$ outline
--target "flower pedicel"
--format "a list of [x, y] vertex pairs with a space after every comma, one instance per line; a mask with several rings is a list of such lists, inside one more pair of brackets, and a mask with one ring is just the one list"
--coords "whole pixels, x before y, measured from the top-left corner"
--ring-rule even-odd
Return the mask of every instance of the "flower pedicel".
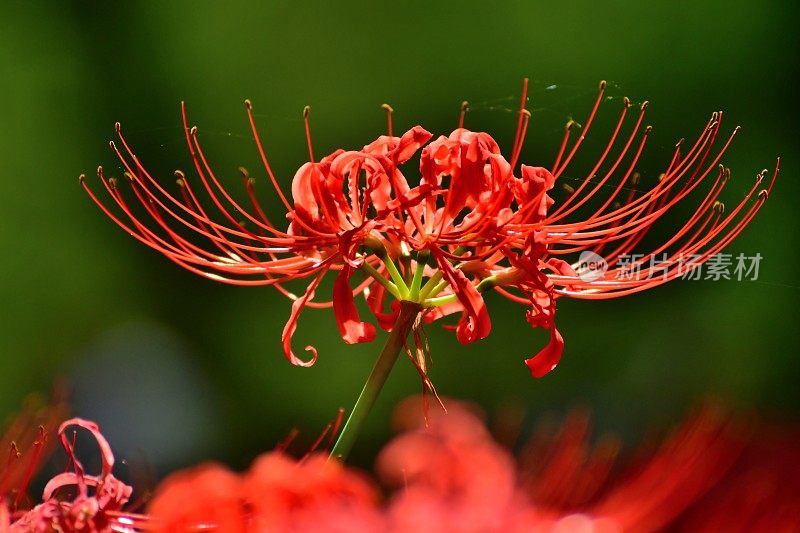
[[[295, 354], [290, 343], [302, 309], [332, 307], [341, 336], [346, 343], [371, 342], [376, 336], [376, 326], [361, 319], [354, 298], [363, 295], [379, 326], [391, 333], [332, 453], [343, 458], [403, 347], [422, 376], [426, 390], [433, 390], [426, 371], [427, 347], [420, 324], [453, 314], [461, 315], [454, 329], [460, 343], [470, 343], [488, 336], [492, 323], [482, 294], [490, 290], [527, 307], [526, 321], [549, 331], [549, 344], [524, 362], [537, 378], [554, 369], [561, 357], [565, 341], [554, 323], [557, 298], [603, 299], [623, 296], [659, 285], [685, 274], [684, 258], [691, 257], [695, 269], [740, 234], [767, 200], [778, 173], [779, 162], [765, 187], [766, 171], [760, 172], [742, 200], [728, 211], [718, 199], [731, 173], [719, 163], [739, 128], [720, 140], [722, 112], [714, 112], [691, 145], [679, 143], [655, 186], [642, 192], [635, 168], [652, 128], [643, 126], [647, 103], [640, 105], [629, 129], [624, 127], [633, 106], [627, 98], [602, 153], [577, 187], [556, 207], [549, 193], [571, 164], [591, 128], [604, 96], [604, 81], [579, 136], [571, 138], [576, 124], [570, 120], [551, 167], [518, 165], [529, 121], [525, 80], [513, 146], [506, 157], [490, 134], [463, 129], [466, 101], [462, 106], [458, 129], [437, 138], [418, 125], [398, 137], [392, 134], [392, 109], [387, 104], [388, 133], [359, 150], [340, 150], [317, 160], [312, 149], [308, 107], [303, 111], [309, 159], [295, 174], [288, 197], [270, 167], [249, 100], [245, 107], [265, 172], [286, 210], [287, 225], [265, 211], [255, 197], [253, 177], [240, 168], [249, 207], [239, 204], [218, 179], [182, 106], [184, 131], [197, 178], [176, 170], [177, 192], [171, 192], [148, 172], [116, 126], [119, 142], [111, 142], [139, 208], [132, 207], [116, 181], [98, 168], [98, 176], [116, 208], [108, 207], [81, 176], [81, 184], [101, 209], [130, 235], [185, 268], [210, 279], [236, 285], [272, 285], [293, 301], [282, 339], [284, 354], [293, 365], [310, 366], [316, 361], [317, 349], [307, 345], [308, 359]], [[626, 266], [619, 261], [638, 245], [657, 220], [692, 193], [700, 199], [695, 209], [673, 236]], [[331, 301], [315, 301], [315, 291], [327, 273], [335, 275]], [[587, 272], [577, 259], [587, 253], [603, 261], [605, 270]], [[309, 280], [303, 295], [293, 295], [282, 285], [297, 279]], [[409, 160], [419, 152], [419, 178], [410, 180]], [[364, 274], [363, 280], [352, 282], [357, 270]], [[394, 298], [388, 309], [385, 304], [387, 294]], [[413, 347], [405, 340], [413, 332]], [[195, 233], [198, 241], [183, 236]]]

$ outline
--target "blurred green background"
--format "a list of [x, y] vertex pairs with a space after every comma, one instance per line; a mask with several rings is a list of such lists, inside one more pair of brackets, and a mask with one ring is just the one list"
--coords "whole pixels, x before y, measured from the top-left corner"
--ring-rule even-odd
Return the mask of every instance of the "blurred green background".
[[[339, 339], [331, 311], [308, 310], [301, 318], [294, 345], [316, 344], [321, 354], [313, 369], [293, 368], [282, 357], [279, 339], [290, 305], [271, 288], [234, 288], [194, 277], [127, 236], [102, 215], [77, 184], [78, 173], [92, 175], [98, 163], [119, 176], [119, 165], [106, 146], [119, 120], [144, 164], [171, 185], [175, 168], [191, 169], [180, 125], [179, 102], [185, 99], [217, 172], [236, 189], [238, 165], [260, 170], [242, 102], [252, 99], [274, 168], [286, 184], [307, 157], [300, 111], [311, 104], [316, 154], [363, 146], [384, 131], [383, 101], [394, 105], [397, 131], [418, 123], [438, 135], [452, 130], [461, 100], [473, 102], [467, 126], [490, 132], [507, 151], [513, 137], [515, 108], [523, 76], [532, 78], [533, 121], [521, 161], [549, 166], [569, 116], [581, 122], [592, 105], [598, 80], [609, 79], [611, 98], [576, 170], [585, 169], [601, 148], [622, 96], [652, 103], [647, 120], [656, 126], [639, 169], [650, 184], [663, 168], [677, 139], [696, 135], [712, 110], [724, 109], [728, 131], [738, 123], [744, 130], [725, 159], [734, 176], [723, 197], [737, 202], [757, 172], [782, 156], [782, 175], [765, 209], [728, 252], [763, 255], [758, 282], [677, 282], [633, 297], [607, 302], [559, 301], [558, 323], [567, 343], [562, 364], [544, 379], [532, 380], [521, 361], [546, 344], [547, 332], [528, 328], [522, 308], [490, 297], [493, 331], [488, 339], [464, 348], [438, 326], [429, 329], [435, 366], [430, 374], [442, 395], [473, 399], [490, 411], [510, 402], [523, 407], [530, 418], [585, 402], [593, 407], [598, 426], [632, 436], [674, 422], [686, 407], [706, 393], [718, 394], [735, 404], [794, 419], [798, 414], [798, 199], [796, 111], [798, 9], [795, 2], [580, 2], [317, 3], [157, 2], [4, 2], [0, 36], [0, 190], [4, 199], [0, 212], [0, 416], [14, 412], [27, 392], [48, 389], [57, 375], [72, 380], [75, 414], [97, 419], [121, 454], [154, 467], [157, 472], [211, 457], [242, 467], [297, 426], [310, 441], [341, 406], [351, 407], [380, 345], [346, 346]], [[354, 455], [365, 463], [389, 433], [388, 412], [398, 400], [421, 389], [412, 365], [401, 359]], [[279, 213], [280, 207], [262, 186], [264, 202]]]

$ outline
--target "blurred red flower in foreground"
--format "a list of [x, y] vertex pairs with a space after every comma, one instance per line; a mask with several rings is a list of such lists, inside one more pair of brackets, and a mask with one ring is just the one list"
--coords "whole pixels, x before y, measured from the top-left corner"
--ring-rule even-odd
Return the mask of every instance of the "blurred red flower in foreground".
[[[68, 455], [72, 470], [57, 475], [48, 482], [43, 491], [43, 502], [27, 512], [8, 513], [5, 502], [0, 502], [0, 532], [84, 532], [111, 531], [121, 522], [133, 526], [136, 522], [134, 515], [122, 515], [118, 513], [127, 502], [132, 492], [132, 488], [118, 480], [112, 474], [114, 459], [110, 446], [94, 423], [76, 417], [61, 423], [58, 432], [61, 443]], [[79, 427], [89, 431], [98, 444], [102, 461], [101, 473], [96, 476], [87, 474], [74, 453], [74, 435], [71, 440], [66, 430], [71, 427]]]
[[56, 387], [52, 399], [48, 401], [37, 395], [30, 395], [26, 400], [21, 411], [9, 422], [0, 435], [0, 454], [5, 453], [4, 461], [0, 463], [0, 513], [16, 514], [19, 509], [25, 509], [30, 503], [30, 497], [26, 492], [28, 486], [52, 452], [55, 446], [52, 436], [61, 420], [66, 416], [68, 410], [61, 387]]
[[279, 452], [269, 452], [258, 458], [246, 474], [239, 476], [217, 465], [205, 465], [192, 470], [175, 474], [164, 481], [155, 496], [150, 508], [153, 530], [166, 532], [191, 530], [201, 524], [219, 525], [222, 531], [280, 531], [370, 532], [382, 530], [384, 522], [378, 506], [379, 498], [377, 488], [363, 476], [335, 461], [328, 461], [324, 455], [313, 455], [300, 462]]
[[[45, 490], [45, 503], [10, 521], [6, 507], [0, 504], [0, 531], [76, 531], [373, 532], [541, 532], [760, 531], [794, 531], [800, 518], [800, 434], [795, 427], [778, 429], [750, 418], [736, 418], [716, 404], [706, 403], [658, 445], [645, 445], [627, 462], [622, 461], [619, 442], [607, 436], [591, 445], [589, 417], [576, 411], [559, 427], [542, 426], [516, 456], [492, 438], [478, 413], [466, 404], [448, 401], [449, 413], [433, 412], [425, 425], [417, 397], [399, 406], [394, 423], [401, 433], [381, 451], [376, 463], [376, 475], [387, 488], [386, 498], [364, 474], [315, 453], [297, 461], [279, 451], [265, 453], [242, 475], [213, 463], [170, 475], [157, 490], [146, 516], [120, 511], [131, 490], [112, 476], [113, 456], [93, 424], [75, 419], [62, 424], [62, 444], [73, 454], [63, 430], [74, 423], [89, 430], [99, 442], [104, 466], [100, 477], [86, 476], [77, 462], [74, 473], [56, 475]], [[54, 498], [56, 486], [77, 485], [77, 496]]]
[[[550, 344], [526, 362], [534, 376], [543, 376], [559, 363], [564, 341], [555, 324], [555, 308], [558, 297], [597, 299], [626, 295], [659, 285], [682, 275], [688, 256], [696, 268], [734, 239], [754, 217], [770, 193], [778, 168], [766, 188], [761, 188], [766, 172], [760, 173], [741, 201], [726, 214], [719, 197], [730, 172], [719, 164], [738, 128], [716, 148], [723, 113], [715, 112], [685, 151], [681, 142], [652, 188], [639, 192], [640, 179], [635, 169], [651, 128], [642, 129], [646, 103], [641, 106], [628, 132], [623, 133], [631, 105], [627, 97], [603, 152], [581, 182], [557, 208], [549, 193], [565, 172], [578, 173], [571, 165], [598, 112], [605, 88], [604, 82], [579, 136], [571, 142], [571, 132], [579, 126], [570, 120], [552, 167], [518, 165], [529, 120], [525, 81], [514, 143], [505, 156], [490, 134], [463, 129], [464, 105], [458, 129], [429, 143], [433, 135], [417, 125], [399, 137], [392, 134], [392, 110], [388, 105], [388, 134], [357, 150], [340, 150], [317, 160], [312, 149], [307, 108], [304, 112], [309, 159], [295, 174], [289, 195], [285, 194], [269, 164], [248, 100], [246, 105], [252, 132], [265, 171], [285, 210], [288, 223], [281, 223], [256, 201], [253, 178], [242, 168], [246, 201], [241, 203], [223, 186], [201, 146], [197, 127], [189, 127], [184, 109], [184, 129], [197, 180], [177, 171], [177, 193], [172, 193], [146, 170], [117, 127], [120, 145], [110, 143], [121, 162], [138, 207], [129, 202], [115, 179], [97, 173], [117, 208], [106, 206], [81, 176], [81, 183], [100, 208], [129, 234], [184, 268], [213, 280], [238, 285], [273, 285], [294, 302], [282, 338], [285, 355], [294, 365], [313, 365], [318, 351], [309, 345], [310, 358], [302, 359], [293, 352], [290, 342], [303, 307], [332, 307], [342, 337], [347, 344], [374, 340], [376, 328], [361, 319], [353, 297], [362, 293], [381, 328], [419, 331], [419, 314], [428, 321], [455, 313], [462, 315], [455, 328], [459, 342], [468, 343], [487, 337], [492, 324], [482, 294], [489, 289], [528, 307], [526, 317], [531, 326], [549, 329]], [[698, 206], [667, 242], [637, 256], [632, 265], [620, 265], [620, 258], [631, 252], [660, 218], [691, 195]], [[608, 269], [588, 276], [577, 259], [581, 252], [601, 253]], [[325, 273], [336, 272], [330, 301], [315, 301], [314, 296]], [[420, 178], [409, 181], [402, 169], [418, 153]], [[297, 279], [309, 280], [301, 297], [290, 293], [283, 285]], [[426, 349], [420, 347], [409, 354], [424, 377]], [[396, 300], [388, 311], [383, 304], [387, 292]], [[358, 269], [364, 276], [353, 289], [351, 278]], [[400, 300], [415, 312], [401, 313]]]

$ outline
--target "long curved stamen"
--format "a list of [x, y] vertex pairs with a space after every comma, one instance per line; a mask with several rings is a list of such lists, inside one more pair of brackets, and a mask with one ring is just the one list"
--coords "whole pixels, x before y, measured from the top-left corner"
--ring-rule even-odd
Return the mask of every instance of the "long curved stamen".
[[458, 123], [458, 128], [460, 129], [464, 127], [464, 123], [466, 112], [468, 111], [469, 105], [468, 101], [464, 100], [460, 106], [459, 118]]
[[559, 166], [563, 156], [570, 137], [571, 132], [573, 127], [576, 123], [571, 119], [565, 124], [565, 130], [563, 138], [558, 151], [556, 155], [555, 160], [551, 168], [551, 173], [555, 173], [556, 169], [560, 167]]
[[601, 80], [599, 87], [599, 92], [591, 112], [585, 124], [582, 128], [581, 134], [561, 166], [554, 169], [553, 175], [558, 178], [569, 164], [580, 146], [588, 133], [591, 125], [599, 108], [606, 86], [606, 82]]
[[251, 102], [249, 99], [244, 101], [252, 133], [260, 156], [263, 164], [273, 186], [282, 202], [287, 210], [291, 210], [292, 208], [278, 183], [269, 163], [260, 137], [257, 130], [253, 113], [253, 107]]
[[615, 128], [602, 154], [595, 165], [580, 185], [575, 191], [550, 217], [555, 220], [568, 215], [589, 199], [605, 183], [628, 150], [632, 141], [642, 122], [647, 107], [646, 102], [641, 106], [639, 116], [637, 122], [630, 135], [627, 143], [621, 152], [614, 167], [606, 175], [606, 179], [599, 184], [575, 206], [570, 206], [571, 200], [578, 198], [583, 190], [594, 176], [608, 155], [620, 131], [631, 102], [626, 96], [623, 100], [624, 104]]
[[524, 78], [520, 104], [518, 114], [518, 118], [514, 141], [512, 147], [510, 164], [513, 170], [522, 147], [528, 122], [531, 115], [526, 109], [528, 86], [529, 82], [528, 78]]
[[[687, 156], [679, 167], [672, 174], [663, 176], [658, 185], [629, 204], [616, 211], [601, 216], [584, 227], [596, 227], [619, 219], [667, 194], [676, 181], [682, 177], [694, 164], [703, 151], [710, 149], [709, 141], [716, 124], [712, 124], [703, 134], [696, 145], [697, 149], [691, 157]], [[728, 141], [720, 150], [714, 160], [698, 178], [692, 181], [690, 185], [681, 189], [676, 195], [671, 205], [688, 195], [702, 180], [718, 162], [735, 136], [738, 130], [734, 130]], [[567, 231], [577, 224], [553, 224], [548, 220], [548, 225], [554, 232]]]
[[312, 145], [310, 127], [309, 120], [310, 110], [310, 106], [306, 105], [303, 110], [303, 115], [304, 123], [307, 145], [310, 161], [311, 163], [315, 163]]
[[[698, 265], [718, 252], [739, 235], [763, 205], [768, 195], [768, 189], [762, 189], [757, 196], [756, 201], [739, 220], [726, 233], [722, 233], [737, 216], [752, 197], [762, 182], [763, 174], [760, 174], [754, 185], [745, 197], [724, 220], [720, 220], [722, 208], [718, 201], [713, 205], [714, 209], [709, 215], [716, 215], [712, 228], [700, 239], [696, 239], [703, 231], [696, 231], [686, 244], [672, 254], [661, 269], [667, 269], [662, 278], [651, 280], [651, 274], [647, 274], [644, 279], [624, 280], [616, 280], [612, 282], [605, 282], [601, 285], [589, 284], [593, 289], [589, 292], [576, 292], [565, 289], [559, 289], [559, 293], [579, 298], [600, 299], [627, 295], [663, 283], [683, 274], [680, 270], [681, 265], [679, 261], [686, 256], [699, 255], [694, 259]], [[654, 252], [633, 263], [633, 267], [640, 265], [660, 252]], [[606, 271], [604, 278], [608, 279], [619, 274], [620, 269]], [[723, 236], [705, 251], [699, 254], [701, 248], [709, 244], [719, 235]], [[779, 162], [771, 182], [774, 183], [779, 166]], [[701, 230], [708, 225], [708, 219], [701, 225]], [[553, 276], [554, 281], [560, 280], [559, 276]], [[575, 285], [582, 285], [579, 280]]]
[[393, 109], [391, 105], [385, 103], [380, 107], [386, 111], [387, 119], [387, 133], [389, 137], [392, 137], [393, 135], [392, 121]]

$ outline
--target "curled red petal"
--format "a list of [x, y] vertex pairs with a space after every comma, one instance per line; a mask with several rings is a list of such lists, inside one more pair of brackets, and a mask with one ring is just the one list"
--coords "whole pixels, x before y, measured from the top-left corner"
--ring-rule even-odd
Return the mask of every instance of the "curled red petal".
[[355, 257], [358, 247], [362, 244], [364, 237], [374, 225], [374, 222], [368, 222], [357, 228], [342, 232], [339, 236], [339, 249], [343, 262], [353, 268], [360, 268], [363, 260]]
[[425, 323], [429, 324], [447, 316], [457, 313], [463, 313], [464, 309], [463, 305], [459, 301], [455, 301], [426, 310], [424, 317]]
[[56, 475], [48, 481], [43, 490], [43, 500], [45, 501], [50, 500], [58, 489], [67, 486], [78, 486], [86, 481], [84, 476], [79, 476], [72, 472], [65, 472]]
[[391, 331], [400, 311], [400, 303], [396, 300], [392, 300], [390, 307], [391, 311], [387, 313], [384, 312], [384, 306], [386, 291], [385, 287], [377, 283], [373, 283], [367, 297], [367, 304], [370, 310], [376, 318], [380, 327], [385, 331]]
[[304, 163], [297, 171], [292, 181], [291, 191], [296, 209], [300, 209], [304, 212], [309, 214], [311, 218], [316, 219], [319, 215], [319, 210], [318, 205], [313, 193], [312, 182], [316, 174], [320, 174], [317, 165], [310, 163]]
[[[99, 477], [102, 478], [110, 475], [114, 465], [114, 457], [109, 443], [101, 433], [97, 424], [87, 420], [76, 417], [65, 421], [60, 426], [58, 432], [62, 445], [72, 461], [79, 476], [83, 476], [83, 470], [82, 466], [76, 459], [72, 443], [66, 433], [67, 428], [71, 426], [78, 426], [90, 432], [95, 439], [101, 452], [102, 466], [102, 470]], [[49, 500], [49, 495], [44, 498]]]
[[456, 328], [456, 337], [460, 343], [467, 344], [485, 338], [491, 331], [491, 321], [484, 301], [481, 295], [462, 271], [454, 268], [443, 256], [437, 256], [437, 264], [463, 307], [462, 316]]
[[461, 175], [458, 180], [454, 175], [451, 184], [453, 191], [453, 204], [449, 209], [454, 215], [464, 207], [473, 205], [479, 201], [482, 194], [488, 191], [490, 178], [486, 164], [493, 153], [499, 155], [499, 148], [491, 137], [486, 134], [465, 131], [457, 135], [461, 145], [460, 160]]
[[195, 531], [208, 529], [208, 524], [213, 524], [215, 531], [246, 532], [246, 517], [242, 494], [242, 481], [239, 476], [219, 465], [212, 463], [208, 463], [172, 474], [160, 484], [148, 508], [152, 521], [150, 529], [158, 533], [166, 533], [170, 531]]
[[[112, 474], [114, 459], [112, 451], [108, 442], [100, 432], [96, 423], [79, 418], [73, 418], [62, 423], [59, 429], [60, 440], [73, 465], [74, 472], [67, 472], [56, 475], [47, 483], [43, 491], [43, 498], [46, 502], [51, 500], [58, 489], [67, 486], [76, 486], [78, 490], [78, 495], [74, 503], [79, 502], [86, 506], [95, 506], [95, 513], [97, 509], [108, 510], [120, 509], [128, 500], [132, 493], [132, 487], [116, 479]], [[101, 452], [102, 468], [99, 476], [85, 475], [83, 467], [80, 462], [76, 459], [72, 442], [65, 432], [70, 426], [78, 426], [90, 432], [95, 439]], [[87, 487], [96, 487], [94, 496], [87, 500], [88, 495]]]
[[350, 286], [350, 278], [354, 270], [349, 264], [345, 264], [334, 282], [333, 291], [333, 307], [337, 326], [344, 341], [349, 344], [371, 342], [376, 337], [376, 330], [374, 325], [361, 321], [354, 299], [352, 290]]
[[311, 352], [312, 356], [309, 360], [304, 360], [296, 356], [293, 352], [291, 346], [291, 341], [296, 328], [300, 313], [308, 301], [312, 299], [316, 289], [327, 270], [325, 269], [309, 284], [304, 295], [293, 302], [290, 316], [282, 332], [282, 343], [285, 356], [290, 363], [297, 366], [306, 367], [310, 367], [316, 362], [317, 356], [317, 352], [316, 348], [310, 345], [305, 346], [305, 350]]
[[491, 154], [487, 156], [490, 168], [489, 177], [491, 178], [489, 195], [481, 198], [481, 201], [493, 206], [497, 209], [510, 204], [512, 194], [509, 185], [510, 180], [514, 177], [510, 163], [501, 154]]
[[560, 360], [563, 352], [564, 342], [563, 338], [557, 329], [554, 324], [550, 329], [550, 339], [549, 344], [533, 357], [525, 360], [525, 364], [529, 367], [532, 376], [538, 378], [542, 377], [554, 369]]
[[404, 163], [423, 145], [431, 139], [432, 134], [420, 126], [415, 126], [401, 136], [397, 147], [394, 151], [394, 158], [397, 163]]
[[553, 188], [555, 182], [555, 178], [551, 172], [545, 168], [522, 165], [521, 170], [522, 179], [515, 181], [514, 188], [514, 192], [518, 202], [522, 204], [531, 202], [537, 218], [537, 221], [544, 218], [554, 201], [545, 193]]
[[397, 198], [391, 199], [386, 205], [386, 209], [394, 210], [399, 208], [408, 209], [417, 205], [430, 197], [431, 193], [435, 190], [434, 186], [429, 183], [425, 183], [410, 189], [406, 193], [397, 195]]
[[566, 276], [577, 277], [578, 275], [571, 265], [565, 261], [557, 258], [549, 258], [545, 265], [555, 272], [561, 275]]
[[[358, 203], [362, 200], [366, 203], [371, 200], [375, 208], [379, 211], [385, 207], [386, 203], [391, 196], [392, 188], [387, 172], [378, 157], [365, 152], [353, 151], [341, 152], [331, 164], [330, 174], [336, 180], [331, 180], [328, 192], [331, 196], [339, 198], [339, 202], [344, 205], [349, 203], [347, 210], [363, 212], [366, 208]], [[361, 178], [362, 170], [366, 177], [366, 182], [362, 190]], [[342, 194], [342, 188], [346, 184], [349, 200]]]

